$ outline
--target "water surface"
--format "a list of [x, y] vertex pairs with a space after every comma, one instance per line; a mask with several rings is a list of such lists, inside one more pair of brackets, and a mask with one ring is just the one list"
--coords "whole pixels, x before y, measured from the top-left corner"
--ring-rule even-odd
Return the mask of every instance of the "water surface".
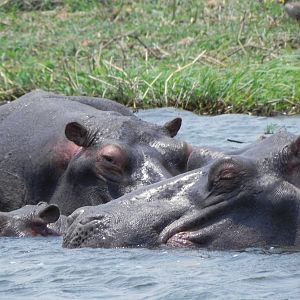
[[[61, 238], [0, 238], [0, 299], [6, 300], [13, 299], [115, 299], [300, 299], [300, 253], [291, 253], [272, 248], [267, 250], [251, 249], [242, 252], [230, 251], [217, 251], [178, 249], [161, 249], [157, 250], [139, 249], [61, 249]], [[300, 116], [268, 118], [244, 115], [198, 116], [190, 112], [173, 109], [153, 109], [138, 112], [138, 116], [145, 120], [161, 124], [177, 116], [183, 117], [183, 125], [177, 137], [195, 145], [206, 145], [222, 147], [240, 147], [244, 145], [227, 142], [228, 138], [248, 143], [255, 140], [268, 129], [285, 129], [294, 133], [300, 133]]]

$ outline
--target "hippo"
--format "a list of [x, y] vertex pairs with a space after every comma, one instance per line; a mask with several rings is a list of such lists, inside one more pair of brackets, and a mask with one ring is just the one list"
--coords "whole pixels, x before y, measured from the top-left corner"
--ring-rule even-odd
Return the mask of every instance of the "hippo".
[[60, 213], [59, 208], [55, 205], [44, 202], [41, 202], [36, 205], [27, 205], [19, 209], [9, 212], [0, 212], [0, 237], [21, 237], [44, 236], [57, 236], [61, 235], [66, 230], [67, 226], [67, 220], [66, 216], [61, 216]]
[[76, 210], [69, 218], [69, 226], [63, 238], [63, 246], [67, 248], [88, 247], [178, 247], [239, 250], [254, 247], [287, 247], [300, 250], [300, 137], [283, 131], [228, 154], [213, 150], [211, 156], [208, 149], [190, 155], [192, 168], [197, 157], [202, 163], [202, 167], [139, 189], [112, 202], [99, 206], [92, 207], [88, 206]]
[[181, 118], [176, 118], [161, 126], [142, 121], [127, 108], [110, 100], [90, 97], [80, 97], [64, 96], [38, 90], [30, 93], [10, 103], [0, 106], [0, 211], [9, 211], [17, 209], [27, 204], [35, 205], [41, 201], [58, 205], [62, 214], [68, 215], [78, 208], [83, 206], [103, 204], [132, 191], [138, 187], [150, 184], [178, 175], [186, 170], [186, 164], [191, 150], [191, 146], [174, 138], [181, 126]]

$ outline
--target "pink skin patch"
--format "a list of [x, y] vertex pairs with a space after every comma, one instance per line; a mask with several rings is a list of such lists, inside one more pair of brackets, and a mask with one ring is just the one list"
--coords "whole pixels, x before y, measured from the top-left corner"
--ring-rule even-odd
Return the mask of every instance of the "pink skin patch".
[[169, 238], [166, 244], [169, 246], [174, 247], [183, 248], [187, 247], [189, 248], [194, 246], [194, 243], [188, 240], [188, 238], [189, 234], [186, 232], [179, 232]]
[[49, 226], [45, 224], [45, 226], [40, 228], [32, 228], [27, 231], [27, 236], [33, 236], [31, 237], [42, 236], [59, 236], [59, 234], [53, 230], [47, 227]]
[[56, 168], [60, 169], [61, 170], [65, 170], [67, 167], [70, 161], [74, 155], [81, 151], [82, 147], [79, 146], [72, 142], [67, 140], [65, 140], [58, 142], [53, 148], [53, 152], [54, 152], [52, 160]]
[[192, 153], [193, 149], [192, 145], [188, 144], [186, 144], [186, 151], [188, 155], [188, 156]]

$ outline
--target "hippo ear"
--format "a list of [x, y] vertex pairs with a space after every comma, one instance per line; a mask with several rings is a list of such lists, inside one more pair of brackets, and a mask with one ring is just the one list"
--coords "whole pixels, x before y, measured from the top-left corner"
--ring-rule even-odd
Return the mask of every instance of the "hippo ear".
[[6, 223], [9, 219], [8, 213], [6, 212], [0, 212], [0, 233], [3, 228], [3, 225], [4, 227]]
[[168, 131], [171, 137], [172, 137], [176, 136], [180, 128], [182, 123], [182, 119], [180, 118], [176, 118], [164, 124], [164, 128]]
[[300, 136], [291, 144], [290, 148], [295, 158], [296, 156], [299, 160], [300, 158]]
[[82, 125], [76, 122], [72, 122], [67, 124], [65, 130], [65, 134], [68, 139], [73, 142], [77, 145], [83, 147], [88, 147], [90, 143], [89, 138], [90, 135], [89, 134], [88, 130]]
[[288, 166], [290, 169], [296, 166], [296, 165], [299, 166], [300, 164], [300, 136], [299, 136], [289, 145], [287, 153], [287, 162]]
[[0, 212], [0, 236], [7, 236], [8, 234], [7, 230], [9, 230], [12, 225], [10, 221], [11, 221], [9, 216], [7, 212]]
[[59, 218], [60, 216], [60, 212], [59, 208], [55, 205], [52, 204], [47, 206], [38, 213], [38, 217], [44, 221], [44, 222], [48, 224], [48, 223], [52, 223], [56, 222]]
[[291, 175], [295, 170], [297, 173], [300, 168], [300, 136], [299, 136], [289, 144], [282, 149], [279, 154], [279, 160], [277, 159], [278, 162], [280, 166], [280, 170], [285, 173]]

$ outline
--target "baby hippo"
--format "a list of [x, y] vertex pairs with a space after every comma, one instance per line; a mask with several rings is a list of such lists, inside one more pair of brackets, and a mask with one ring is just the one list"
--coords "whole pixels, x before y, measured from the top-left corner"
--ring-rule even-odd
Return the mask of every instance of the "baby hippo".
[[19, 209], [13, 211], [7, 212], [0, 212], [0, 236], [13, 237], [45, 236], [57, 236], [62, 234], [66, 227], [66, 217], [60, 215], [60, 209], [55, 205], [44, 202], [40, 202], [36, 205], [27, 205]]

